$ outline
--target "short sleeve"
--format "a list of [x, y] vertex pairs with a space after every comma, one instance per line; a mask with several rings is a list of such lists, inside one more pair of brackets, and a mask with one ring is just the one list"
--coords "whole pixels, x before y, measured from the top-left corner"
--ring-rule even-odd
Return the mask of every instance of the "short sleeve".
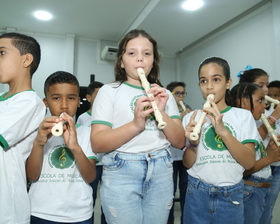
[[93, 151], [91, 146], [90, 137], [91, 128], [87, 126], [79, 125], [81, 124], [76, 124], [75, 126], [77, 130], [78, 140], [78, 142], [82, 149], [85, 155], [88, 159], [95, 159], [98, 163], [98, 157]]
[[0, 104], [0, 143], [3, 148], [7, 148], [17, 143], [25, 138], [37, 129], [44, 118], [46, 110], [44, 105], [41, 99], [37, 95], [34, 91], [24, 91], [12, 96], [11, 98], [3, 99], [2, 97]]
[[104, 124], [109, 126], [112, 127], [113, 123], [113, 119], [114, 105], [113, 98], [112, 87], [108, 85], [105, 85], [100, 88], [93, 104], [92, 111], [92, 120], [91, 124]]
[[166, 104], [165, 111], [169, 116], [169, 117], [173, 119], [176, 118], [181, 119], [176, 102], [173, 96], [169, 90], [166, 90], [166, 91], [169, 96], [168, 100]]

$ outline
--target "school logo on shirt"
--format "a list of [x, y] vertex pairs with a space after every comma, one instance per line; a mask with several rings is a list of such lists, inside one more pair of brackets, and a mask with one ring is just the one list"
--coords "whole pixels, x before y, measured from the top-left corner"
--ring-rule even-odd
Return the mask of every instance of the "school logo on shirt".
[[265, 148], [262, 141], [258, 142], [260, 143], [257, 148], [258, 151], [259, 149], [261, 156], [261, 158], [265, 157], [267, 155], [266, 152]]
[[[134, 115], [134, 111], [137, 99], [140, 97], [144, 96], [148, 96], [144, 94], [140, 94], [142, 95], [138, 95], [133, 98], [132, 99], [130, 105], [131, 110]], [[151, 114], [153, 113], [149, 114], [148, 119], [151, 120], [155, 120], [155, 118], [153, 114]], [[143, 109], [145, 110], [148, 108], [146, 107]]]
[[75, 162], [73, 154], [67, 146], [58, 147], [54, 147], [52, 151], [50, 152], [49, 157], [49, 164], [52, 168], [53, 167], [60, 169], [63, 169], [68, 168], [76, 164], [75, 163]]
[[[205, 128], [202, 134], [201, 139], [203, 139], [203, 145], [206, 150], [210, 150], [221, 151], [228, 150], [220, 136], [216, 134], [214, 127], [213, 127], [211, 123], [208, 127]], [[224, 123], [224, 124], [227, 130], [235, 137], [235, 132], [231, 125], [225, 122]]]

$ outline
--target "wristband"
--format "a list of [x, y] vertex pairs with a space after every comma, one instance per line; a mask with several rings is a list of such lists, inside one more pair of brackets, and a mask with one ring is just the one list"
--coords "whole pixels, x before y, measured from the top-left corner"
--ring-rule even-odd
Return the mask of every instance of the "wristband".
[[197, 145], [191, 144], [189, 141], [187, 145], [185, 148], [188, 149], [186, 148], [191, 148], [197, 150], [198, 146], [198, 143]]
[[271, 116], [267, 116], [275, 122], [277, 122], [277, 119], [270, 115]]

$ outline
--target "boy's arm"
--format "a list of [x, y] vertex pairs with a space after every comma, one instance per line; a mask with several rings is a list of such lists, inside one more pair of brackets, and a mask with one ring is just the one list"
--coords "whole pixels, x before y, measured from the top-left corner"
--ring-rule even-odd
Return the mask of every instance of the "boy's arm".
[[90, 183], [94, 181], [96, 177], [96, 166], [95, 168], [96, 161], [93, 159], [89, 159], [87, 158], [82, 150], [82, 149], [79, 145], [79, 147], [70, 149], [72, 152], [75, 158], [76, 164], [78, 168], [81, 175], [86, 183]]
[[56, 117], [49, 117], [44, 120], [40, 125], [38, 129], [37, 135], [35, 141], [34, 139], [32, 150], [26, 162], [26, 168], [27, 178], [34, 181], [38, 180], [40, 176], [42, 168], [43, 160], [44, 146], [52, 135], [51, 134], [51, 130], [55, 122], [59, 121], [60, 120]]
[[173, 147], [181, 149], [182, 148], [185, 146], [185, 142], [184, 129], [182, 125], [182, 123], [180, 119], [173, 119], [168, 116], [165, 112], [162, 112], [163, 118], [166, 123], [167, 123], [167, 127], [163, 129], [163, 131], [166, 137]]
[[63, 134], [64, 140], [66, 144], [73, 154], [78, 168], [80, 173], [82, 176], [85, 182], [89, 183], [93, 182], [96, 176], [95, 161], [95, 160], [87, 158], [82, 149], [78, 143], [76, 130], [72, 116], [71, 118], [67, 113], [63, 113], [63, 119], [67, 122], [66, 129]]

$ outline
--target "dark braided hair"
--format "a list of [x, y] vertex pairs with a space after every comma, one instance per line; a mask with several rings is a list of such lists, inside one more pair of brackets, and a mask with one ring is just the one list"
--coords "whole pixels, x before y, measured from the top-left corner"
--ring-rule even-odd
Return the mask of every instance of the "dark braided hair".
[[254, 105], [252, 96], [255, 92], [257, 90], [261, 89], [258, 85], [251, 83], [245, 82], [235, 85], [231, 90], [231, 101], [230, 106], [235, 107], [242, 108], [242, 98], [249, 99], [250, 103], [251, 112], [253, 112]]

